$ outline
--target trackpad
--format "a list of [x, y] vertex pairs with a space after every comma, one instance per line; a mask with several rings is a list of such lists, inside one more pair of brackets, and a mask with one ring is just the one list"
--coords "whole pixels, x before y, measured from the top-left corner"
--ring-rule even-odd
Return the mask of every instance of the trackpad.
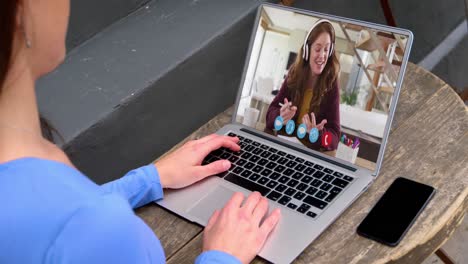
[[234, 191], [222, 186], [217, 186], [214, 190], [209, 193], [199, 201], [196, 205], [189, 209], [188, 214], [196, 218], [195, 220], [196, 222], [205, 226], [213, 213], [217, 209], [222, 209], [227, 202], [232, 196], [235, 192]]

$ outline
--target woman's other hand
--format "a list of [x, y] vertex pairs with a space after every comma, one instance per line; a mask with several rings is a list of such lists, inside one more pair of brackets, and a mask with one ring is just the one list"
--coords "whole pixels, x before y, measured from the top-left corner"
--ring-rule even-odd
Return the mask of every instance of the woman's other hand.
[[228, 148], [234, 151], [239, 151], [241, 147], [237, 144], [240, 140], [236, 137], [223, 136], [215, 134], [213, 134], [197, 140], [190, 140], [181, 147], [155, 163], [160, 177], [161, 185], [165, 188], [169, 188], [176, 189], [188, 186], [204, 178], [228, 170], [232, 164], [227, 160], [219, 160], [203, 166], [201, 164], [204, 158], [211, 152], [222, 147]]
[[280, 115], [283, 119], [285, 124], [294, 117], [295, 113], [296, 115], [297, 108], [296, 106], [292, 106], [292, 102], [289, 102], [287, 98], [284, 98], [284, 102], [280, 109]]
[[323, 130], [324, 127], [328, 120], [324, 119], [318, 124], [316, 124], [316, 120], [315, 115], [312, 111], [309, 118], [309, 116], [308, 114], [304, 115], [302, 119], [303, 123], [306, 125], [308, 133], [312, 128], [316, 127], [319, 131]]
[[236, 192], [221, 211], [216, 210], [211, 217], [204, 231], [203, 240], [203, 251], [216, 250], [222, 251], [230, 254], [236, 257], [243, 263], [250, 263], [262, 248], [267, 238], [280, 219], [280, 210], [276, 209], [262, 222], [263, 217], [268, 213], [268, 201], [257, 192], [253, 192], [247, 199], [243, 205], [244, 195]]

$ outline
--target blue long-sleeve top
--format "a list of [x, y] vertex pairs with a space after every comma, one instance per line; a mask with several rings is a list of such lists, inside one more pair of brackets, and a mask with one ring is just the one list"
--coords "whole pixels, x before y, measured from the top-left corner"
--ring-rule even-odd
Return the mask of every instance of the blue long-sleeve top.
[[[132, 209], [163, 198], [163, 192], [156, 167], [152, 164], [133, 170], [120, 179], [100, 186], [95, 184], [77, 170], [62, 163], [38, 158], [23, 158], [0, 164], [0, 263], [115, 263], [165, 263], [165, 257], [161, 244], [150, 228], [135, 214]], [[206, 251], [196, 258], [196, 263], [241, 263], [234, 256], [218, 251]]]

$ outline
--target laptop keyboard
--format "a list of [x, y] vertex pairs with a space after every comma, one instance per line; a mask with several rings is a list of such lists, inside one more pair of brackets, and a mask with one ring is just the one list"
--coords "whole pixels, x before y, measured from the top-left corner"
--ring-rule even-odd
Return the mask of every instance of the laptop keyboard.
[[224, 147], [212, 152], [204, 159], [203, 164], [208, 164], [217, 160], [226, 159], [232, 163], [231, 169], [217, 176], [251, 191], [257, 191], [269, 199], [298, 212], [314, 218], [331, 203], [354, 178], [344, 174], [284, 152], [231, 132], [229, 136], [236, 136], [240, 139], [239, 144], [241, 149], [238, 153]]

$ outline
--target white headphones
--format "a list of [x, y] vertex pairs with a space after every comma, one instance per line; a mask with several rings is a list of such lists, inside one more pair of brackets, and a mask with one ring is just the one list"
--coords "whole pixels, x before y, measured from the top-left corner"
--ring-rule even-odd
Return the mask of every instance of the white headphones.
[[310, 52], [308, 43], [307, 42], [310, 35], [314, 28], [318, 26], [319, 24], [324, 23], [329, 23], [332, 27], [333, 31], [333, 35], [330, 37], [334, 38], [330, 41], [332, 41], [330, 48], [328, 57], [331, 57], [333, 53], [335, 38], [334, 29], [330, 21], [326, 19], [320, 19], [315, 23], [309, 31], [304, 41], [303, 48], [303, 56], [304, 62], [308, 62], [309, 58], [309, 52]]

